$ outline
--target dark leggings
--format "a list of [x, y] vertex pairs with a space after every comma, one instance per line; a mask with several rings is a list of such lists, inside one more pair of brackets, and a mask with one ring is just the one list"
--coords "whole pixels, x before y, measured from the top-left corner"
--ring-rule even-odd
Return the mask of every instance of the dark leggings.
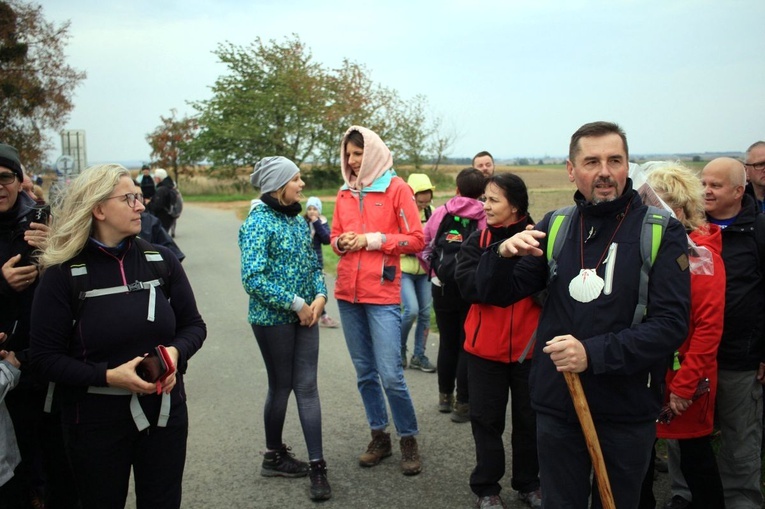
[[469, 403], [467, 365], [463, 346], [465, 340], [464, 323], [471, 304], [464, 302], [456, 286], [440, 287], [432, 284], [433, 308], [435, 312], [440, 338], [437, 364], [439, 393], [450, 394], [454, 392], [456, 378], [456, 399], [458, 403]]
[[268, 392], [264, 410], [266, 445], [269, 450], [277, 450], [283, 442], [282, 434], [290, 394], [294, 391], [297, 403], [298, 412], [310, 460], [323, 459], [321, 420], [321, 410], [317, 382], [317, 371], [319, 347], [319, 335], [318, 326], [304, 327], [296, 323], [270, 326], [251, 325], [264, 360], [268, 377]]

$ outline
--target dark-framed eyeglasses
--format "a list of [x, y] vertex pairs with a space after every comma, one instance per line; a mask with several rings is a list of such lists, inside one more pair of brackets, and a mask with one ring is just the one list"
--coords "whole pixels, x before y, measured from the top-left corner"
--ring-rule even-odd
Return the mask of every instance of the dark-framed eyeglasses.
[[127, 194], [109, 197], [105, 199], [107, 200], [112, 199], [121, 198], [125, 201], [130, 208], [134, 208], [137, 202], [144, 204], [144, 198], [143, 194], [137, 193], [127, 193]]
[[17, 174], [12, 172], [4, 172], [0, 173], [0, 185], [8, 185], [14, 183], [17, 177]]
[[765, 161], [759, 161], [761, 162], [749, 163], [745, 163], [745, 166], [752, 169], [757, 171], [761, 171], [765, 170]]

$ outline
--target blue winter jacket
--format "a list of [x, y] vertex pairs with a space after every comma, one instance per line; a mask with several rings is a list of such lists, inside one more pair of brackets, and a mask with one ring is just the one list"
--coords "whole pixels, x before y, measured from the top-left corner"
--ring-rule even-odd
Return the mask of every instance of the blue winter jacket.
[[297, 295], [309, 304], [320, 294], [326, 296], [327, 292], [320, 264], [312, 247], [308, 224], [302, 216], [290, 216], [275, 210], [263, 202], [253, 208], [239, 231], [239, 245], [241, 252], [241, 279], [245, 290], [250, 296], [248, 319], [250, 323], [265, 326], [293, 323], [300, 321], [291, 307]]

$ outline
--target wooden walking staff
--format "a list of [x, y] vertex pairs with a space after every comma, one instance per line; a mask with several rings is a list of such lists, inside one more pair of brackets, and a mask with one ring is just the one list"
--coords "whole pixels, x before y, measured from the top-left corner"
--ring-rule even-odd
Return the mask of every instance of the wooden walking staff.
[[616, 509], [605, 464], [600, 445], [589, 408], [580, 379], [577, 373], [569, 372], [564, 372], [564, 376], [579, 420], [581, 425], [594, 469], [601, 501], [604, 509]]

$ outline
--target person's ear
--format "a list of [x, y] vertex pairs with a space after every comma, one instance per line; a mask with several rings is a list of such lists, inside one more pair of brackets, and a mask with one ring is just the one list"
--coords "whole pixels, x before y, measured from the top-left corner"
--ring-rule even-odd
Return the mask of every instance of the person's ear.
[[106, 215], [104, 212], [102, 203], [98, 203], [100, 204], [95, 205], [92, 210], [92, 213], [95, 219], [102, 221], [105, 219]]

